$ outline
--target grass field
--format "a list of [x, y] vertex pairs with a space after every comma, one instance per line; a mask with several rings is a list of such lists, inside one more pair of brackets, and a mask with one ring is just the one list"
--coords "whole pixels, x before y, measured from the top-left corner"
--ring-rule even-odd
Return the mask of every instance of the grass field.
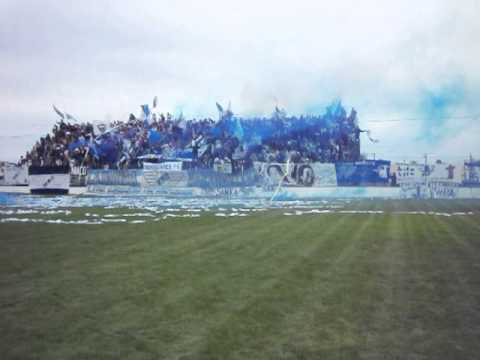
[[[348, 204], [349, 209], [385, 210], [383, 214], [334, 213], [285, 216], [282, 210], [259, 212], [243, 218], [219, 218], [210, 213], [196, 218], [175, 218], [141, 224], [76, 225], [13, 223], [0, 224], [0, 353], [3, 359], [373, 359], [477, 359], [480, 354], [480, 201], [364, 201]], [[400, 211], [474, 212], [465, 216], [444, 216], [394, 213]], [[76, 209], [72, 216], [92, 209]]]

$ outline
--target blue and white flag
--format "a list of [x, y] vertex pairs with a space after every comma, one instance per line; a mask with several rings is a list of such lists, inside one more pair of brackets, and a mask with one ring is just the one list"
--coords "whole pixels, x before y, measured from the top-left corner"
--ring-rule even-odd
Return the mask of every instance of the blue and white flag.
[[145, 105], [141, 105], [142, 110], [144, 117], [144, 124], [147, 125], [149, 124], [150, 112], [149, 105], [147, 104], [143, 104]]
[[149, 105], [147, 104], [143, 104], [145, 105], [141, 105], [142, 110], [144, 115], [146, 118], [149, 117], [150, 113]]
[[244, 136], [244, 131], [240, 121], [239, 118], [236, 118], [235, 122], [233, 135], [239, 140], [242, 141]]

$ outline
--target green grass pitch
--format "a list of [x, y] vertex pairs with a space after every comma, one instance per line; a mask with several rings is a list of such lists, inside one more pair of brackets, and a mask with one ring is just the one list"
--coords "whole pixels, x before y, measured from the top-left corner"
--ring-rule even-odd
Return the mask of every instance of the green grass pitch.
[[[286, 217], [281, 209], [259, 212], [243, 218], [220, 218], [210, 214], [195, 218], [176, 218], [142, 224], [77, 225], [0, 223], [0, 357], [4, 359], [472, 359], [480, 357], [480, 201], [353, 201], [347, 208], [384, 210], [384, 214], [316, 214]], [[396, 214], [398, 210], [419, 210], [449, 212], [472, 211], [474, 215], [450, 216]], [[95, 209], [74, 209], [73, 218], [83, 211], [107, 211]]]

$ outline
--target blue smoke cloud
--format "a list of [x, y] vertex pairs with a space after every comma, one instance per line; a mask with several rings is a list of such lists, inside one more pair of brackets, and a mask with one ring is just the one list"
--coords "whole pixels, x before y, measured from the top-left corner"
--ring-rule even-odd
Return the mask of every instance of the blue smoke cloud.
[[452, 116], [452, 112], [456, 107], [460, 106], [464, 103], [465, 93], [464, 80], [458, 79], [452, 81], [436, 90], [427, 89], [422, 92], [418, 112], [424, 120], [422, 124], [421, 131], [417, 139], [422, 140], [430, 144], [435, 144], [442, 140], [448, 136], [455, 135], [444, 129], [449, 116]]

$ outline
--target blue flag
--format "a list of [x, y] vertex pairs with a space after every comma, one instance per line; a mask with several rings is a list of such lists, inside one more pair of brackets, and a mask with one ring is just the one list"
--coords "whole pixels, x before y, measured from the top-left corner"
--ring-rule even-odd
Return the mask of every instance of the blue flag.
[[149, 122], [150, 114], [150, 110], [148, 104], [143, 104], [145, 105], [141, 105], [142, 110], [144, 114], [144, 126], [148, 126]]
[[143, 104], [145, 105], [141, 105], [142, 110], [145, 116], [145, 117], [149, 117], [150, 113], [149, 105], [147, 104]]
[[152, 129], [152, 130], [149, 131], [149, 135], [148, 139], [149, 145], [153, 145], [161, 141], [162, 139], [162, 135], [157, 131]]
[[238, 140], [242, 141], [244, 136], [244, 131], [240, 121], [238, 118], [236, 118], [234, 127], [234, 131], [233, 133], [235, 137], [237, 137]]

